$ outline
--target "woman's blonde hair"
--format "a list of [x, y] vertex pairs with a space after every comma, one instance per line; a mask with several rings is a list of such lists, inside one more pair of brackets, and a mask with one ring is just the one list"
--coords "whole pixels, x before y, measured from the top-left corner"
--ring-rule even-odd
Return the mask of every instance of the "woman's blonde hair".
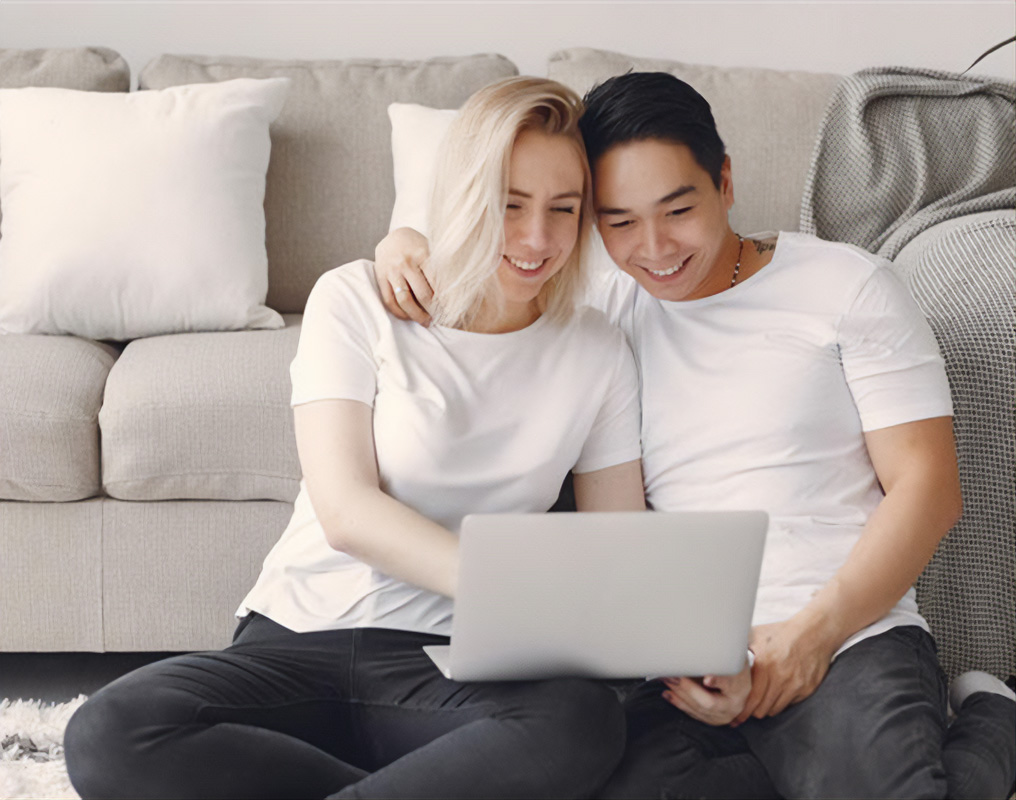
[[431, 230], [431, 255], [425, 268], [436, 295], [432, 316], [438, 324], [467, 328], [483, 305], [500, 309], [503, 301], [495, 276], [504, 249], [504, 223], [512, 149], [521, 131], [532, 129], [569, 138], [574, 144], [584, 171], [583, 199], [580, 208], [579, 239], [563, 267], [542, 287], [540, 299], [545, 314], [565, 319], [573, 308], [574, 296], [581, 281], [580, 257], [591, 223], [591, 178], [578, 121], [584, 109], [579, 95], [553, 80], [516, 76], [493, 83], [472, 95], [452, 122], [439, 151], [430, 210]]

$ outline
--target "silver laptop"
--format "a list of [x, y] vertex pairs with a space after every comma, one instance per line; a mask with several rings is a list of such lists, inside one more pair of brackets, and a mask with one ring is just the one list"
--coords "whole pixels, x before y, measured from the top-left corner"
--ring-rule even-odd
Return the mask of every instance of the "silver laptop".
[[732, 674], [743, 667], [769, 517], [762, 511], [719, 512], [549, 513], [466, 516], [460, 534], [460, 572], [450, 645], [424, 648], [445, 676], [460, 681], [535, 679], [562, 676], [625, 678], [670, 675]]

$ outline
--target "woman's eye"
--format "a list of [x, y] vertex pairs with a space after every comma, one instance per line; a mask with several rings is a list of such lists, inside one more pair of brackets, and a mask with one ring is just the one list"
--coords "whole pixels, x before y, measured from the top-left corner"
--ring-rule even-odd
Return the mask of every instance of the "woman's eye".
[[521, 207], [519, 204], [513, 203], [508, 203], [506, 207], [506, 209], [518, 209]]
[[557, 212], [561, 212], [571, 214], [575, 213], [575, 207], [558, 207], [553, 209], [553, 210]]

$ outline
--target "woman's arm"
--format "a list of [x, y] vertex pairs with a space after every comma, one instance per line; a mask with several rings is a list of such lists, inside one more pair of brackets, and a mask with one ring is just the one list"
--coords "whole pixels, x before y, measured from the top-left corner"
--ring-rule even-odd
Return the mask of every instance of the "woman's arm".
[[458, 571], [458, 543], [452, 533], [384, 493], [380, 488], [373, 436], [372, 409], [366, 404], [353, 400], [321, 400], [295, 406], [294, 411], [296, 439], [299, 457], [310, 500], [330, 545], [398, 579], [454, 598]]
[[577, 511], [639, 511], [646, 510], [641, 467], [641, 460], [635, 460], [592, 472], [574, 474], [574, 489]]
[[375, 252], [374, 271], [385, 308], [399, 319], [415, 321], [426, 326], [432, 321], [426, 307], [433, 301], [433, 291], [422, 269], [423, 264], [429, 256], [429, 241], [415, 229], [403, 227], [390, 232], [377, 246]]
[[809, 696], [823, 680], [833, 654], [854, 633], [888, 613], [912, 585], [932, 557], [941, 539], [958, 520], [963, 509], [951, 417], [941, 417], [897, 425], [864, 434], [871, 461], [885, 494], [843, 566], [800, 612], [787, 621], [755, 627], [751, 645], [756, 657], [751, 694], [737, 721], [770, 716]]

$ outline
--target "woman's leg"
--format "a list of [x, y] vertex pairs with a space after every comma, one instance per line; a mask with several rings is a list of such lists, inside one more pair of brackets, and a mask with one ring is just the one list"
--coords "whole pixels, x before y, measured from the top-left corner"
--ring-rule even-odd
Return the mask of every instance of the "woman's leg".
[[352, 682], [353, 725], [359, 732], [355, 761], [373, 773], [338, 793], [336, 797], [580, 797], [592, 795], [615, 767], [624, 747], [624, 717], [614, 690], [598, 682], [574, 679], [522, 682], [461, 683], [445, 679], [420, 648], [434, 638], [397, 631], [363, 630], [356, 632]]
[[218, 797], [322, 797], [362, 778], [366, 773], [343, 760], [349, 715], [341, 692], [348, 670], [351, 631], [337, 631], [318, 634], [296, 634], [262, 617], [255, 617], [225, 651], [184, 655], [148, 665], [117, 680], [96, 693], [72, 716], [65, 735], [67, 765], [72, 784], [83, 797], [131, 798]]

